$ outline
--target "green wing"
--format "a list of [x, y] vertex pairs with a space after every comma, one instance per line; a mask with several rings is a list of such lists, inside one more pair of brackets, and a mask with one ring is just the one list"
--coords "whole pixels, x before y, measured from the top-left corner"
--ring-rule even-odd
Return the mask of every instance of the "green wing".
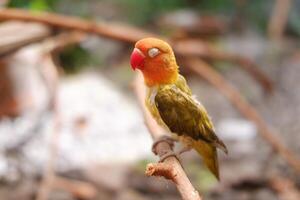
[[155, 97], [155, 102], [156, 106], [161, 118], [165, 124], [169, 127], [170, 131], [177, 134], [181, 136], [188, 136], [196, 140], [201, 140], [211, 144], [222, 149], [226, 152], [227, 151], [225, 146], [221, 140], [219, 140], [214, 131], [212, 123], [206, 111], [202, 105], [194, 99], [191, 95], [184, 92], [175, 85], [165, 85], [159, 89]]

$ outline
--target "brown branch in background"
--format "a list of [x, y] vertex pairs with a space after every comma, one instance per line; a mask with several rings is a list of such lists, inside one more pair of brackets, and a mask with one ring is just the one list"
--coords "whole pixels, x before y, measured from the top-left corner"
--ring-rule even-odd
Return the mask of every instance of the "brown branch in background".
[[[8, 22], [1, 23], [0, 30], [0, 56], [10, 53], [20, 48], [32, 43], [41, 41], [42, 40], [50, 36], [51, 32], [51, 28], [42, 24], [36, 23], [26, 23], [18, 21], [6, 21]], [[14, 34], [17, 33], [20, 32], [23, 34]]]
[[51, 42], [49, 42], [48, 46], [49, 50], [48, 48], [49, 53], [53, 55], [57, 54], [61, 51], [65, 49], [66, 47], [74, 45], [79, 43], [83, 41], [87, 38], [87, 35], [85, 33], [76, 31], [72, 31], [70, 32], [64, 32], [58, 35], [51, 39], [50, 38]]
[[241, 96], [237, 90], [229, 83], [217, 72], [210, 66], [206, 63], [200, 59], [196, 58], [190, 58], [186, 59], [187, 67], [189, 68], [197, 74], [201, 76], [210, 83], [214, 86], [226, 97], [232, 102], [243, 115], [255, 123], [261, 135], [272, 147], [275, 151], [279, 153], [296, 172], [300, 175], [300, 162], [294, 153], [290, 151], [287, 147], [283, 145], [280, 139], [276, 135], [274, 130], [265, 123], [263, 119], [253, 107], [247, 102], [245, 98]]
[[77, 199], [94, 199], [97, 194], [97, 190], [92, 184], [76, 180], [72, 180], [61, 177], [55, 176], [55, 178], [53, 180], [53, 188], [56, 189], [62, 189], [70, 193]]
[[277, 193], [278, 193], [279, 199], [284, 200], [299, 200], [300, 198], [300, 192], [294, 182], [291, 181], [291, 180], [284, 177], [279, 176], [275, 176], [269, 180], [270, 187]]
[[273, 84], [273, 83], [259, 68], [253, 61], [247, 58], [236, 55], [233, 55], [233, 57], [231, 57], [232, 62], [233, 62], [239, 65], [240, 66], [250, 74], [251, 74], [253, 78], [257, 80], [265, 90], [267, 92], [272, 93], [274, 89]]
[[[57, 155], [58, 147], [59, 133], [59, 129], [60, 125], [56, 102], [57, 98], [56, 92], [57, 80], [52, 84], [54, 85], [48, 85], [49, 89], [49, 90], [52, 94], [50, 99], [51, 103], [54, 121], [53, 129], [48, 150], [49, 150], [48, 159], [47, 163], [42, 176], [42, 180], [37, 195], [36, 200], [47, 200], [52, 187], [53, 181], [55, 176], [55, 172], [54, 171]], [[52, 70], [56, 70], [56, 68], [53, 63], [50, 54], [48, 54], [43, 60], [43, 65], [47, 65], [47, 68], [52, 68]], [[57, 76], [56, 79], [58, 78]]]
[[273, 92], [273, 84], [271, 80], [262, 72], [256, 64], [249, 59], [245, 57], [231, 53], [223, 52], [219, 50], [215, 47], [204, 41], [197, 39], [187, 39], [184, 40], [173, 42], [173, 46], [176, 53], [185, 56], [197, 56], [205, 59], [217, 61], [224, 61], [234, 63], [241, 67], [253, 77], [267, 92]]
[[[166, 159], [161, 163], [153, 164], [151, 163], [147, 165], [146, 175], [153, 176], [161, 176], [171, 180], [176, 186], [183, 200], [201, 200], [199, 193], [195, 189], [188, 178], [181, 165], [179, 161], [174, 157], [170, 157]], [[165, 134], [165, 130], [160, 127], [152, 117], [148, 110], [146, 108], [144, 104], [146, 93], [142, 76], [139, 72], [134, 82], [134, 87], [135, 93], [144, 115], [145, 123], [147, 126], [151, 135], [154, 140], [158, 139]], [[169, 143], [163, 141], [158, 143], [155, 147], [155, 151], [157, 152], [160, 157], [166, 153], [172, 150], [172, 148]]]
[[47, 13], [32, 13], [28, 11], [16, 9], [0, 9], [0, 19], [3, 20], [13, 20], [11, 19], [17, 20], [38, 22], [46, 24], [52, 26], [54, 26], [65, 29], [72, 29], [84, 32], [94, 33], [111, 39], [116, 40], [133, 43], [134, 42], [145, 37], [153, 36], [154, 35], [140, 30], [133, 27], [127, 26], [120, 24], [115, 24], [111, 23], [107, 24], [103, 22], [93, 22], [74, 17], [69, 17], [57, 14]]
[[[28, 11], [15, 9], [2, 9], [0, 12], [0, 20], [12, 20], [10, 19], [18, 20], [38, 22], [66, 29], [74, 29], [74, 30], [92, 33], [108, 38], [125, 42], [133, 43], [140, 39], [151, 36], [160, 37], [156, 35], [133, 27], [110, 23], [108, 24], [96, 22], [91, 22], [74, 17], [70, 17], [51, 13], [32, 13]], [[176, 41], [171, 42], [175, 52], [181, 54], [198, 56], [210, 59], [222, 60], [236, 63], [241, 66], [268, 91], [272, 91], [272, 83], [266, 75], [259, 70], [259, 68], [246, 58], [217, 51], [216, 49], [204, 42], [199, 40], [190, 40]]]
[[292, 3], [292, 0], [276, 0], [272, 13], [268, 28], [268, 30], [270, 38], [275, 39], [280, 39], [282, 36], [285, 29], [288, 18], [288, 14]]
[[55, 122], [52, 135], [51, 138], [49, 149], [49, 155], [45, 170], [44, 170], [41, 183], [37, 194], [36, 200], [47, 200], [50, 192], [51, 192], [53, 186], [53, 182], [55, 178], [55, 170], [54, 170], [57, 156], [59, 135], [59, 128], [57, 116], [55, 116]]
[[69, 45], [80, 42], [85, 38], [83, 34], [76, 32], [65, 34], [64, 33], [53, 38], [46, 40], [43, 45], [45, 46], [45, 57], [41, 61], [41, 65], [45, 75], [43, 76], [51, 97], [50, 98], [52, 109], [54, 117], [54, 122], [52, 135], [50, 141], [49, 152], [49, 156], [44, 172], [43, 172], [41, 184], [36, 198], [38, 200], [47, 200], [50, 192], [54, 186], [55, 182], [57, 178], [55, 174], [55, 165], [57, 157], [58, 146], [60, 127], [60, 117], [57, 108], [57, 98], [56, 91], [57, 93], [58, 75], [57, 68], [52, 59], [52, 54], [54, 54], [61, 49]]

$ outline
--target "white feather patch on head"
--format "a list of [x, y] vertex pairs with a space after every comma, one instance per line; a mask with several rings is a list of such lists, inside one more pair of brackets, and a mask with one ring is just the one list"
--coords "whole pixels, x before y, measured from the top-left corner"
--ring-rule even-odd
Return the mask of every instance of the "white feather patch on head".
[[152, 58], [156, 56], [160, 53], [160, 50], [157, 48], [152, 48], [148, 50], [148, 55]]

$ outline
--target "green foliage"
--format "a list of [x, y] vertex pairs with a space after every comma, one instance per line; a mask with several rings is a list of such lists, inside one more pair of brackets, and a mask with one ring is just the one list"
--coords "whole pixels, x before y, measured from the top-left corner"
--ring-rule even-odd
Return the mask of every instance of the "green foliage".
[[84, 67], [85, 67], [89, 65], [93, 62], [93, 60], [89, 52], [83, 48], [79, 45], [76, 45], [65, 49], [64, 51], [60, 53], [59, 58], [59, 59], [64, 70], [68, 73], [75, 73], [79, 71]]
[[184, 0], [142, 0], [144, 1], [138, 0], [114, 0], [114, 2], [118, 4], [124, 8], [129, 21], [130, 21], [136, 24], [144, 24], [149, 22], [153, 19], [159, 14], [163, 13], [163, 12], [186, 7], [188, 6], [188, 1]]
[[235, 7], [236, 1], [234, 0], [213, 0], [205, 1], [207, 0], [203, 0], [201, 1], [197, 1], [196, 8], [201, 11], [224, 13], [225, 12], [233, 12], [233, 11]]
[[[94, 13], [90, 11], [93, 10], [93, 6], [97, 5], [98, 4], [98, 0], [57, 0], [57, 5], [56, 3], [55, 10], [56, 12], [74, 16], [81, 17], [87, 19], [89, 19], [94, 16], [93, 15]], [[99, 13], [99, 17], [100, 16], [103, 14]]]
[[296, 6], [292, 8], [292, 12], [290, 14], [289, 21], [289, 25], [292, 33], [297, 34], [295, 35], [300, 36], [300, 14], [298, 9], [300, 8], [300, 3], [297, 4], [299, 4], [297, 8]]
[[245, 20], [253, 24], [257, 27], [264, 30], [268, 21], [269, 12], [272, 5], [272, 1], [268, 0], [263, 1], [259, 0], [246, 1], [244, 6], [238, 7], [236, 0], [113, 0], [114, 4], [121, 6], [125, 12], [125, 18], [131, 22], [135, 24], [141, 25], [146, 24], [154, 20], [157, 16], [166, 12], [184, 8], [193, 9], [200, 12], [198, 13], [225, 15], [232, 16], [239, 12], [243, 13]]
[[20, 8], [24, 8], [37, 11], [49, 11], [53, 10], [53, 9], [55, 5], [59, 0], [10, 0], [8, 5], [9, 7]]
[[248, 3], [244, 9], [244, 15], [247, 20], [253, 25], [260, 30], [263, 30], [265, 33], [267, 29], [267, 25], [269, 21], [269, 16], [274, 2], [269, 0], [262, 1], [258, 0], [254, 0], [252, 3], [252, 1]]

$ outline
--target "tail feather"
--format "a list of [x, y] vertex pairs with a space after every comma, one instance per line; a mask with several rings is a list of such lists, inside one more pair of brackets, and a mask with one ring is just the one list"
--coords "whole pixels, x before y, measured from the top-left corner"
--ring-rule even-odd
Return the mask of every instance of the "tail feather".
[[216, 147], [215, 146], [200, 140], [193, 142], [193, 148], [201, 155], [204, 162], [208, 168], [214, 175], [218, 180], [220, 180], [219, 173], [218, 159]]
[[226, 146], [222, 141], [218, 139], [218, 140], [212, 143], [215, 147], [221, 149], [224, 153], [228, 154], [228, 150]]

